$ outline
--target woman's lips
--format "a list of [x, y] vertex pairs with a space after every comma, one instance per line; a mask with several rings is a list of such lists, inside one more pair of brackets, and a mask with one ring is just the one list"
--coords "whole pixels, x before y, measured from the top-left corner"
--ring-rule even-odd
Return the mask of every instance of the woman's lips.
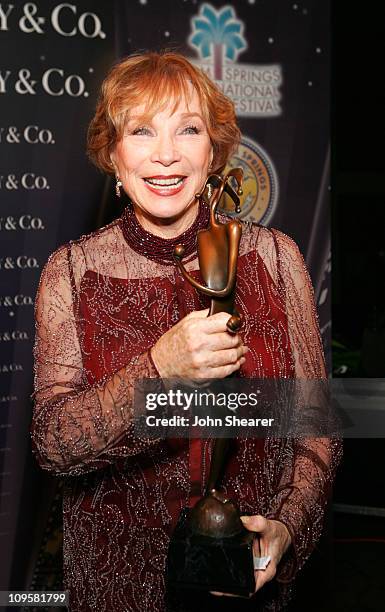
[[184, 188], [186, 181], [186, 176], [175, 175], [173, 176], [167, 176], [169, 177], [162, 176], [143, 178], [144, 182], [148, 190], [158, 195], [167, 197], [172, 196], [180, 192]]

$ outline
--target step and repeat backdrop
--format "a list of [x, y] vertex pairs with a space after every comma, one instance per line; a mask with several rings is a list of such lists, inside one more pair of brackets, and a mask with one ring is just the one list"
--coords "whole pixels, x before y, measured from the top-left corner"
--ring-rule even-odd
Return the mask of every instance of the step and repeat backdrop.
[[86, 130], [94, 109], [100, 85], [110, 65], [119, 58], [137, 51], [166, 49], [180, 51], [209, 74], [235, 103], [243, 136], [240, 146], [229, 164], [242, 166], [246, 174], [241, 219], [279, 228], [297, 241], [307, 262], [313, 280], [326, 352], [330, 349], [330, 253], [328, 201], [329, 193], [329, 1], [244, 0], [205, 3], [194, 0], [99, 0], [19, 2], [0, 2], [0, 413], [0, 550], [0, 589], [28, 587], [44, 530], [40, 514], [35, 515], [45, 486], [30, 454], [29, 431], [32, 406], [33, 365], [32, 354], [34, 334], [33, 304], [40, 274], [49, 255], [60, 245], [94, 229], [108, 217], [108, 203], [112, 201], [114, 187], [88, 161], [85, 154]]

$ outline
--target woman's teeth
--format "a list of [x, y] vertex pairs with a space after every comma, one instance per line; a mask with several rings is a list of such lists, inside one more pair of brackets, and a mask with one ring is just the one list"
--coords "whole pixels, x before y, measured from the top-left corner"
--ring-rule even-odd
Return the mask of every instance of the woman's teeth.
[[152, 178], [144, 179], [145, 182], [149, 184], [152, 188], [167, 189], [171, 191], [180, 187], [184, 179], [183, 177], [174, 177], [176, 178], [162, 179], [158, 179]]

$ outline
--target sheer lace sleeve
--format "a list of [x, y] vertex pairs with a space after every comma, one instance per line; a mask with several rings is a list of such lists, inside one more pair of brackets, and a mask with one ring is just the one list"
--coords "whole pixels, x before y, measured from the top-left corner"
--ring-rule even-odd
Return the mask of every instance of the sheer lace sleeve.
[[76, 320], [74, 315], [73, 298], [67, 247], [62, 247], [51, 256], [43, 271], [38, 290], [35, 309], [36, 323], [36, 333], [34, 353], [35, 361], [35, 405], [32, 426], [32, 435], [35, 453], [42, 468], [56, 472], [76, 475], [103, 467], [120, 457], [137, 454], [155, 442], [134, 437], [132, 422], [132, 403], [135, 381], [139, 378], [158, 377], [149, 351], [136, 356], [124, 367], [98, 385], [88, 385], [84, 374]]
[[[281, 565], [278, 577], [282, 582], [290, 580], [307, 559], [321, 534], [325, 507], [330, 493], [336, 468], [341, 457], [341, 441], [337, 438], [300, 438], [294, 440], [294, 444], [288, 444], [285, 451], [287, 455], [279, 487], [273, 500], [268, 518], [272, 518], [283, 522], [289, 530], [292, 540], [292, 546]], [[285, 299], [290, 339], [295, 365], [296, 379], [325, 379], [326, 375], [321, 341], [311, 281], [303, 259], [296, 244], [289, 238], [280, 232], [274, 232], [277, 251], [277, 276]]]

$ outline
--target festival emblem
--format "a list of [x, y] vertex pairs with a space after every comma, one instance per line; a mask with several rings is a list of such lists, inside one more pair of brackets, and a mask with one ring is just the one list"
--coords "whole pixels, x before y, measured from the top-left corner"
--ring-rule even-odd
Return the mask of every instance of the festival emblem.
[[224, 56], [232, 62], [237, 59], [239, 53], [247, 48], [247, 43], [243, 36], [243, 24], [240, 20], [236, 20], [234, 11], [232, 7], [225, 7], [217, 11], [210, 5], [204, 4], [201, 9], [201, 13], [199, 17], [193, 18], [192, 23], [194, 29], [189, 41], [191, 46], [195, 48], [204, 60], [209, 59], [212, 55], [214, 62], [214, 72], [213, 76], [215, 80], [222, 81], [223, 77], [223, 68]]
[[257, 65], [237, 63], [238, 56], [248, 48], [244, 33], [244, 23], [237, 18], [233, 6], [226, 6], [217, 10], [209, 4], [201, 5], [199, 15], [191, 20], [192, 32], [188, 41], [191, 47], [198, 53], [199, 61], [194, 62], [208, 74], [234, 103], [238, 117], [273, 117], [281, 114], [280, 100], [281, 96], [279, 88], [282, 83], [282, 73], [280, 64]]
[[[280, 102], [281, 98], [279, 88], [282, 83], [281, 65], [262, 65], [242, 64], [237, 62], [239, 55], [248, 48], [244, 33], [244, 23], [236, 17], [234, 7], [227, 5], [218, 9], [205, 2], [200, 8], [199, 14], [191, 19], [192, 32], [188, 41], [191, 47], [198, 53], [199, 59], [194, 62], [209, 75], [229, 98], [233, 100], [238, 117], [270, 119], [281, 114]], [[244, 220], [265, 225], [269, 222], [276, 208], [278, 197], [278, 178], [272, 161], [265, 150], [251, 138], [243, 136], [240, 145], [227, 166], [225, 172], [240, 166], [244, 170], [243, 196], [241, 200], [242, 210], [238, 216]], [[222, 211], [233, 214], [233, 207], [226, 195], [223, 199]]]
[[[235, 216], [244, 220], [267, 225], [275, 211], [278, 199], [278, 181], [276, 172], [272, 163], [268, 156], [261, 146], [249, 138], [243, 136], [236, 152], [230, 160], [225, 170], [227, 172], [234, 167], [241, 167], [244, 173], [243, 186], [243, 195], [241, 199], [241, 213]], [[233, 207], [229, 198], [225, 195], [222, 210], [227, 214], [234, 216]]]

